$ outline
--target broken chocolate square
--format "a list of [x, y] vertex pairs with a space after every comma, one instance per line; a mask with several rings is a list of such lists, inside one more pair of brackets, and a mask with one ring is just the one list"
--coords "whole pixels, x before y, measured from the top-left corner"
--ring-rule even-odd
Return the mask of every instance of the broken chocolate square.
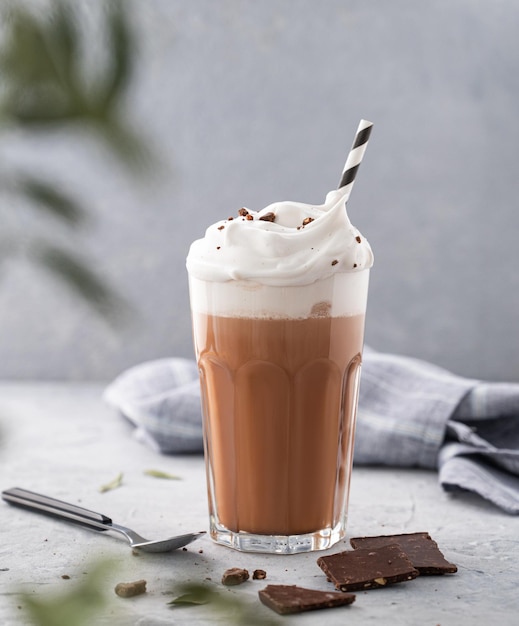
[[360, 548], [367, 549], [377, 549], [382, 546], [390, 544], [398, 544], [407, 555], [415, 568], [419, 571], [421, 575], [439, 575], [449, 573], [454, 573], [458, 570], [456, 565], [448, 562], [444, 557], [437, 544], [426, 531], [413, 533], [351, 538], [350, 543], [354, 549]]
[[259, 591], [259, 597], [262, 603], [281, 615], [298, 613], [306, 611], [342, 606], [350, 604], [355, 601], [355, 595], [353, 594], [315, 590], [299, 587], [295, 585], [269, 585], [264, 589]]
[[343, 552], [321, 557], [317, 560], [318, 564], [336, 588], [342, 591], [348, 591], [363, 590], [382, 587], [391, 584], [412, 580], [420, 574], [414, 567], [404, 551], [398, 545], [394, 544], [381, 547], [377, 550], [363, 549]]

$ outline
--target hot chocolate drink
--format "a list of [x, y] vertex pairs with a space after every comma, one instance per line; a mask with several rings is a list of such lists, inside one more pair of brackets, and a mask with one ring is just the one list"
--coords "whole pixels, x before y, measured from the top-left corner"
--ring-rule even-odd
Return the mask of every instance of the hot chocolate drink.
[[353, 442], [357, 382], [361, 357], [364, 320], [362, 315], [343, 317], [316, 316], [305, 319], [279, 319], [237, 318], [195, 314], [193, 322], [196, 348], [201, 376], [206, 419], [206, 447], [209, 479], [214, 487], [214, 497], [210, 504], [214, 518], [229, 531], [269, 535], [299, 535], [337, 527], [343, 514], [342, 505], [347, 495]]

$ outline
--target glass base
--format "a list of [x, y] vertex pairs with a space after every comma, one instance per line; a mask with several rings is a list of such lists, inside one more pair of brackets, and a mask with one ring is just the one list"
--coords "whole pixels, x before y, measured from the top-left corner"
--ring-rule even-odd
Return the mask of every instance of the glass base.
[[345, 537], [345, 524], [339, 524], [334, 528], [328, 528], [305, 534], [297, 535], [259, 535], [240, 531], [234, 532], [219, 524], [213, 517], [210, 521], [210, 535], [214, 541], [220, 544], [240, 551], [279, 554], [294, 554], [327, 549]]

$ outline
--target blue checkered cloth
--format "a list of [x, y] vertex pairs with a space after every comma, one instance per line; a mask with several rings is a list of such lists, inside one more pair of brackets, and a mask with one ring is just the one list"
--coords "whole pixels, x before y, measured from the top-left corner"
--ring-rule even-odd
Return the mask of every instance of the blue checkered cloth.
[[[438, 471], [439, 481], [444, 489], [452, 492], [469, 491], [478, 494], [510, 514], [519, 514], [519, 384], [487, 383], [456, 376], [443, 369], [417, 359], [382, 353], [366, 348], [364, 352], [354, 459], [355, 464], [426, 468]], [[145, 441], [158, 451], [165, 454], [199, 453], [203, 451], [202, 426], [198, 372], [195, 362], [187, 359], [171, 358], [144, 363], [125, 371], [108, 386], [104, 394], [105, 401], [132, 423], [137, 437]]]

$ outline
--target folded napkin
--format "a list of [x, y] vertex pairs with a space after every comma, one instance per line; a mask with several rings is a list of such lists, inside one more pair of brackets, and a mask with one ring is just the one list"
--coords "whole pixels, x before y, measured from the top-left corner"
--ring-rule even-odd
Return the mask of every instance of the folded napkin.
[[[417, 467], [438, 470], [440, 483], [446, 491], [473, 491], [510, 514], [519, 514], [519, 384], [487, 383], [456, 376], [443, 369], [417, 359], [381, 353], [365, 347], [363, 360], [354, 459], [354, 464]], [[136, 435], [162, 453], [199, 453], [203, 451], [201, 407], [197, 365], [192, 360], [171, 358], [144, 363], [125, 371], [108, 386], [104, 394], [105, 400], [134, 425]]]

